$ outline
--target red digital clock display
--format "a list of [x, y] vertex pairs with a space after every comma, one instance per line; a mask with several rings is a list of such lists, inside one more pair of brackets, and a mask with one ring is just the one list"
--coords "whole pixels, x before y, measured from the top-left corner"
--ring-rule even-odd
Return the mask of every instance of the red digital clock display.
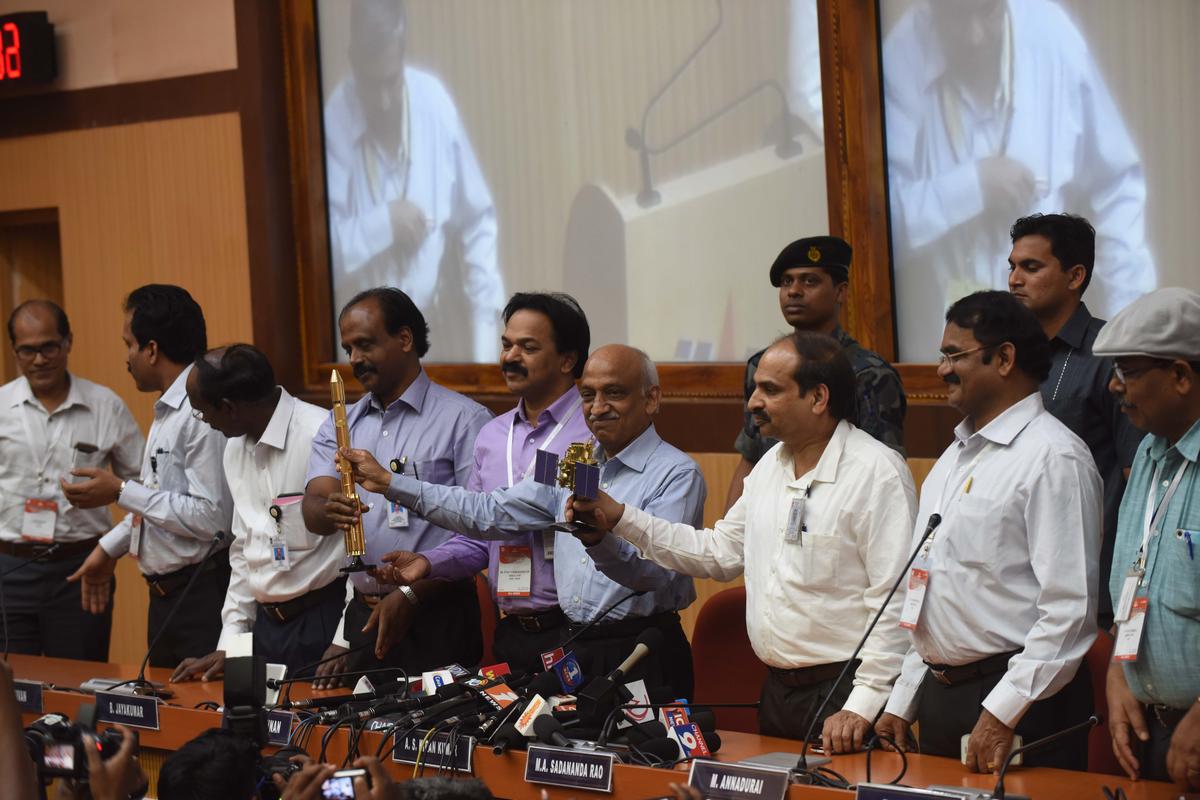
[[23, 85], [53, 81], [57, 75], [54, 30], [46, 12], [24, 12], [0, 16], [0, 86], [18, 84]]

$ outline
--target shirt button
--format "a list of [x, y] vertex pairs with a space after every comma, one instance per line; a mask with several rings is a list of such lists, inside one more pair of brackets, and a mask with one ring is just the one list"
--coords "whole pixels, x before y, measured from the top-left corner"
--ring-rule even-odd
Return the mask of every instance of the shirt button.
[[581, 599], [577, 596], [575, 596], [572, 602], [578, 605]]
[[602, 484], [602, 488], [604, 489], [608, 489], [610, 484], [607, 482], [606, 482]]
[[384, 437], [387, 437], [389, 434], [390, 433], [386, 430], [385, 429], [382, 433], [383, 438]]
[[1163, 480], [1161, 484], [1162, 487], [1165, 488], [1169, 487], [1169, 481], [1165, 480]]

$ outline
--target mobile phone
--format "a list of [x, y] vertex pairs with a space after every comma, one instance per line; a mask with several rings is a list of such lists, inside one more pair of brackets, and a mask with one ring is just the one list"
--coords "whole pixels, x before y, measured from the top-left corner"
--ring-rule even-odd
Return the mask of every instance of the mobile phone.
[[368, 787], [370, 783], [366, 770], [361, 768], [342, 770], [336, 772], [322, 784], [322, 797], [334, 800], [354, 800], [355, 796], [353, 781], [357, 777], [361, 776], [367, 779]]

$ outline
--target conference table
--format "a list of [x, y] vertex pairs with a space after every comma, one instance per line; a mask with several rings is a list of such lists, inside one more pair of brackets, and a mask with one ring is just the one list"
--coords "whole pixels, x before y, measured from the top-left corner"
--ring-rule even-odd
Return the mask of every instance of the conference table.
[[[223, 683], [215, 681], [206, 683], [194, 682], [170, 685], [174, 695], [159, 707], [159, 730], [139, 730], [144, 763], [153, 780], [164, 757], [205, 730], [221, 726], [222, 714], [212, 709], [223, 702]], [[1183, 796], [1179, 789], [1163, 782], [1131, 781], [1126, 777], [1041, 768], [1011, 768], [1005, 779], [1007, 792], [1035, 798], [1104, 798], [1103, 788], [1123, 788], [1129, 800], [1164, 800]], [[80, 706], [94, 701], [94, 697], [79, 690], [79, 685], [92, 678], [127, 679], [137, 674], [137, 666], [15, 655], [9, 657], [16, 679], [42, 683], [43, 713], [58, 712], [75, 719]], [[536, 798], [542, 787], [525, 783], [526, 753], [511, 751], [496, 757], [490, 747], [477, 747], [472, 769], [498, 798]], [[613, 771], [612, 795], [620, 799], [650, 798], [668, 795], [668, 783], [686, 783], [689, 768], [685, 763], [672, 770], [617, 764]], [[969, 773], [958, 761], [910, 753], [903, 785], [921, 788], [936, 784], [991, 789], [994, 777]], [[782, 751], [799, 753], [796, 741], [721, 730], [722, 745], [714, 760], [731, 762], [763, 753]], [[867, 779], [866, 755], [834, 756], [829, 766], [855, 784]], [[874, 782], [886, 782], [900, 771], [901, 761], [897, 754], [877, 752], [870, 759]], [[789, 800], [853, 797], [850, 791], [793, 784], [786, 793]], [[339, 729], [331, 738], [326, 757], [338, 764], [346, 753], [347, 732]], [[294, 684], [292, 699], [346, 693], [345, 689], [321, 692], [312, 691], [307, 684]], [[545, 786], [551, 798], [585, 797], [602, 793]], [[388, 762], [385, 767], [398, 780], [412, 776], [413, 766]], [[373, 753], [381, 734], [366, 731], [360, 742], [360, 752]], [[146, 678], [166, 684], [171, 670], [150, 668]], [[309, 754], [317, 754], [323, 729], [318, 727], [309, 741]], [[26, 713], [24, 719], [26, 725], [40, 715]]]

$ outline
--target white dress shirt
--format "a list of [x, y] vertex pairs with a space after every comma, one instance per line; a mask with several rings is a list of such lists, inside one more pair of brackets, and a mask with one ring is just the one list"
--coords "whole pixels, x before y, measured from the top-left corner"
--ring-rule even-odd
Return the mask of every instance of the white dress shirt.
[[[125, 403], [112, 390], [72, 374], [65, 402], [49, 414], [23, 376], [0, 387], [0, 510], [0, 540], [20, 541], [26, 499], [53, 500], [58, 507], [53, 540], [60, 542], [83, 541], [103, 533], [113, 526], [109, 508], [79, 509], [67, 502], [58, 481], [78, 482], [87, 479], [70, 476], [72, 468], [109, 466], [120, 478], [136, 477], [144, 444], [143, 436]], [[75, 450], [77, 443], [93, 444], [98, 449], [89, 455]]]
[[154, 417], [143, 459], [140, 481], [127, 481], [116, 504], [130, 513], [101, 540], [101, 545], [110, 556], [119, 557], [130, 551], [134, 514], [142, 519], [138, 554], [139, 566], [144, 575], [162, 576], [202, 561], [217, 531], [230, 532], [232, 503], [221, 466], [226, 437], [205, 423], [194, 418], [185, 387], [190, 364], [155, 403]]
[[[913, 479], [902, 456], [847, 422], [841, 421], [814, 468], [797, 479], [790, 449], [781, 443], [766, 453], [746, 479], [743, 495], [714, 529], [700, 531], [686, 524], [664, 522], [628, 505], [614, 533], [634, 545], [646, 558], [685, 574], [730, 580], [744, 571], [747, 594], [747, 630], [756, 655], [771, 667], [798, 668], [847, 661], [907, 560], [916, 499]], [[907, 647], [906, 635], [898, 625], [900, 605], [895, 598], [866, 642], [845, 709], [872, 720], [885, 703]], [[807, 494], [803, 514], [804, 531], [797, 542], [785, 542], [785, 530], [793, 500]]]
[[281, 496], [303, 495], [312, 439], [329, 414], [328, 410], [297, 400], [280, 387], [280, 396], [271, 419], [258, 442], [244, 436], [229, 440], [224, 451], [224, 469], [233, 500], [233, 540], [230, 545], [231, 577], [222, 614], [223, 627], [217, 649], [228, 650], [235, 635], [252, 631], [258, 603], [282, 603], [337, 581], [345, 553], [342, 535], [322, 536], [307, 531], [298, 501], [282, 505], [279, 527], [286, 543], [289, 567], [285, 570], [276, 568], [270, 539], [277, 535], [277, 525], [269, 511]]
[[1017, 649], [1004, 676], [982, 705], [1008, 727], [1015, 727], [1031, 703], [1054, 695], [1072, 679], [1097, 633], [1095, 620], [1102, 507], [1102, 484], [1087, 445], [1045, 409], [1039, 391], [1014, 404], [976, 433], [967, 419], [955, 428], [955, 441], [938, 460], [923, 484], [913, 543], [922, 535], [931, 514], [939, 513], [943, 520], [933, 535], [926, 595], [901, 674], [885, 710], [911, 721], [928, 664], [960, 666]]

